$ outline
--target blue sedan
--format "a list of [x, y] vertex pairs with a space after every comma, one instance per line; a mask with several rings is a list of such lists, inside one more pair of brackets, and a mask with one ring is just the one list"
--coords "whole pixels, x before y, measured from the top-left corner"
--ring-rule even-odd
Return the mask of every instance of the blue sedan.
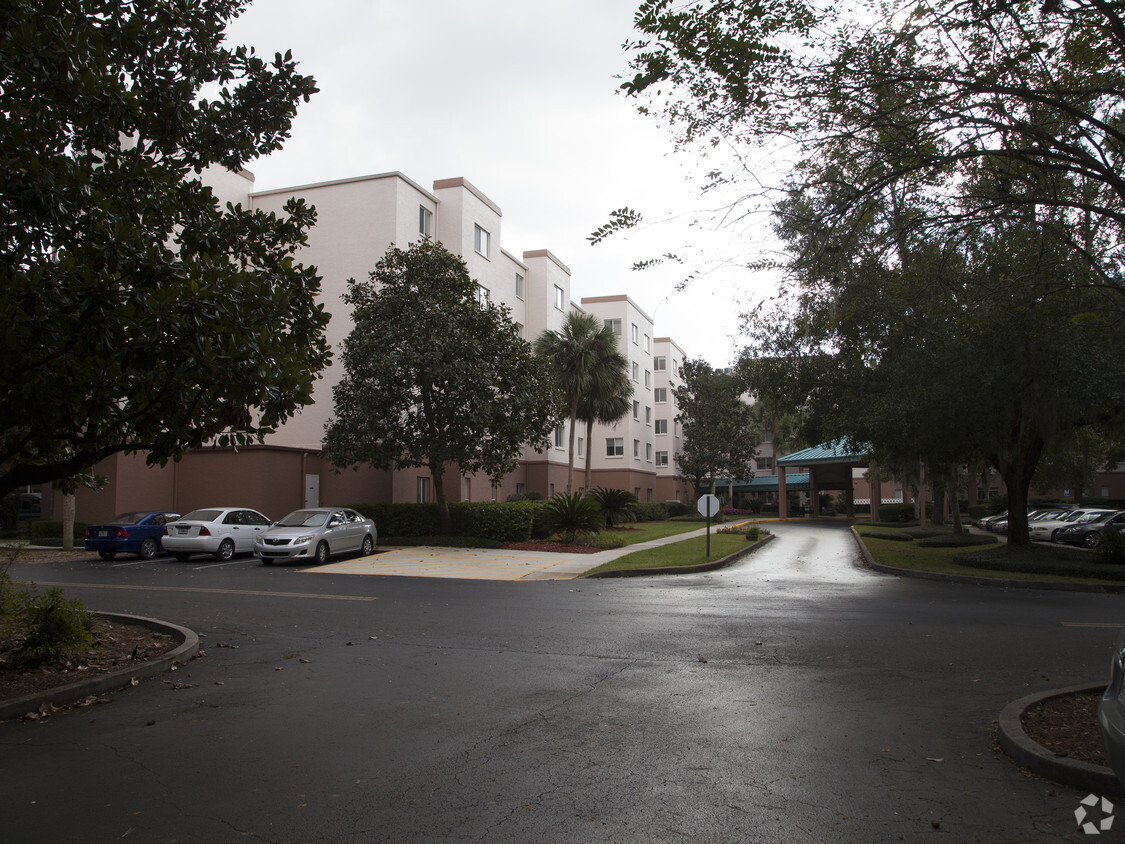
[[121, 514], [106, 523], [87, 527], [85, 535], [84, 549], [88, 551], [97, 551], [102, 560], [113, 560], [118, 553], [130, 553], [139, 555], [142, 559], [150, 560], [162, 550], [162, 540], [166, 524], [181, 518], [181, 514], [165, 511], [141, 511]]

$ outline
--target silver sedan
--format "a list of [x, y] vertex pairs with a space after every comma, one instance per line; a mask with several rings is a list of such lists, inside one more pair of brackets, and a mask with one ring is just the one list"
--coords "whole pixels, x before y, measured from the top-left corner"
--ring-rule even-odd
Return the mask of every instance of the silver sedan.
[[265, 565], [278, 561], [311, 560], [323, 565], [333, 554], [357, 552], [364, 557], [373, 552], [377, 539], [377, 530], [374, 521], [349, 508], [308, 508], [292, 512], [255, 538], [254, 553]]

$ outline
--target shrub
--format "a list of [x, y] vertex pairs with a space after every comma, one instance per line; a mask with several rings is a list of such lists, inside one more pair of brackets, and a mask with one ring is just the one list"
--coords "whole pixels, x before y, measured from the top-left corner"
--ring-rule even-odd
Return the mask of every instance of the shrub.
[[1097, 559], [1099, 563], [1120, 565], [1125, 563], [1125, 532], [1108, 530], [1103, 535], [1103, 540], [1097, 551]]
[[567, 540], [572, 544], [597, 548], [603, 550], [609, 550], [624, 547], [627, 543], [626, 537], [615, 533], [588, 534], [577, 534]]
[[664, 505], [669, 518], [673, 518], [684, 515], [689, 512], [688, 506], [682, 502], [678, 501], [667, 501]]
[[890, 531], [884, 530], [868, 530], [861, 533], [864, 538], [869, 538], [878, 539], [901, 542], [913, 542], [913, 537], [903, 531], [899, 530]]
[[60, 588], [53, 587], [40, 594], [32, 584], [17, 596], [15, 626], [22, 634], [22, 640], [15, 650], [20, 657], [38, 661], [71, 657], [92, 641], [92, 617], [80, 600], [66, 598]]
[[573, 541], [580, 533], [597, 533], [605, 525], [605, 516], [600, 506], [594, 499], [578, 493], [557, 493], [543, 505], [539, 525], [549, 534], [563, 533], [567, 541]]
[[915, 512], [913, 504], [881, 504], [879, 510], [879, 517], [882, 522], [909, 522], [915, 519]]
[[506, 500], [508, 502], [533, 501], [541, 501], [545, 500], [543, 494], [537, 491], [528, 491], [530, 492], [514, 493], [508, 496]]
[[995, 535], [942, 533], [919, 539], [917, 543], [919, 547], [966, 547], [997, 544], [999, 540]]
[[617, 524], [636, 520], [638, 500], [634, 494], [625, 490], [599, 487], [589, 491], [589, 497], [598, 503], [605, 518], [605, 525], [611, 527]]
[[744, 535], [751, 542], [757, 541], [762, 535], [769, 535], [769, 531], [757, 525], [748, 525], [750, 526], [732, 527], [721, 528], [716, 532], [724, 534]]
[[[33, 539], [50, 539], [61, 540], [63, 531], [62, 522], [58, 520], [35, 519], [28, 523], [29, 536]], [[76, 521], [74, 525], [73, 534], [73, 539], [84, 539], [86, 523]]]
[[637, 520], [642, 522], [667, 520], [670, 515], [665, 505], [659, 502], [639, 502], [636, 509]]

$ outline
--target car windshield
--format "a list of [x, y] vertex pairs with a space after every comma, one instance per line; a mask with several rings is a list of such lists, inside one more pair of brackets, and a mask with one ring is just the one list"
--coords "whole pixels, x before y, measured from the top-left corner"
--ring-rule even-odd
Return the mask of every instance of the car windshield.
[[222, 515], [223, 511], [215, 509], [200, 509], [189, 513], [180, 520], [183, 521], [190, 521], [209, 522], [214, 521]]
[[131, 512], [117, 515], [107, 524], [128, 525], [136, 525], [149, 514], [146, 512]]
[[1099, 522], [1108, 518], [1113, 512], [1108, 511], [1106, 512], [1094, 512], [1085, 514], [1082, 518], [1078, 520], [1078, 524], [1086, 524]]
[[288, 527], [318, 527], [324, 524], [328, 514], [321, 511], [300, 510], [290, 513], [277, 523], [279, 526]]

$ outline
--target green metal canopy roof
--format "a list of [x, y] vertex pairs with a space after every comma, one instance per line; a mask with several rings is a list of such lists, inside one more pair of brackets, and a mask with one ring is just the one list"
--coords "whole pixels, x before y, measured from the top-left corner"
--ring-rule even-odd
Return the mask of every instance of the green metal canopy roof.
[[861, 463], [869, 460], [869, 455], [866, 447], [858, 447], [846, 440], [837, 440], [797, 452], [778, 459], [775, 463], [779, 466], [804, 466], [845, 463]]
[[[778, 492], [778, 480], [777, 475], [756, 476], [749, 481], [734, 480], [734, 492], [743, 493]], [[786, 491], [809, 491], [809, 473], [794, 473], [786, 475]], [[716, 491], [729, 493], [729, 479], [716, 479]]]

